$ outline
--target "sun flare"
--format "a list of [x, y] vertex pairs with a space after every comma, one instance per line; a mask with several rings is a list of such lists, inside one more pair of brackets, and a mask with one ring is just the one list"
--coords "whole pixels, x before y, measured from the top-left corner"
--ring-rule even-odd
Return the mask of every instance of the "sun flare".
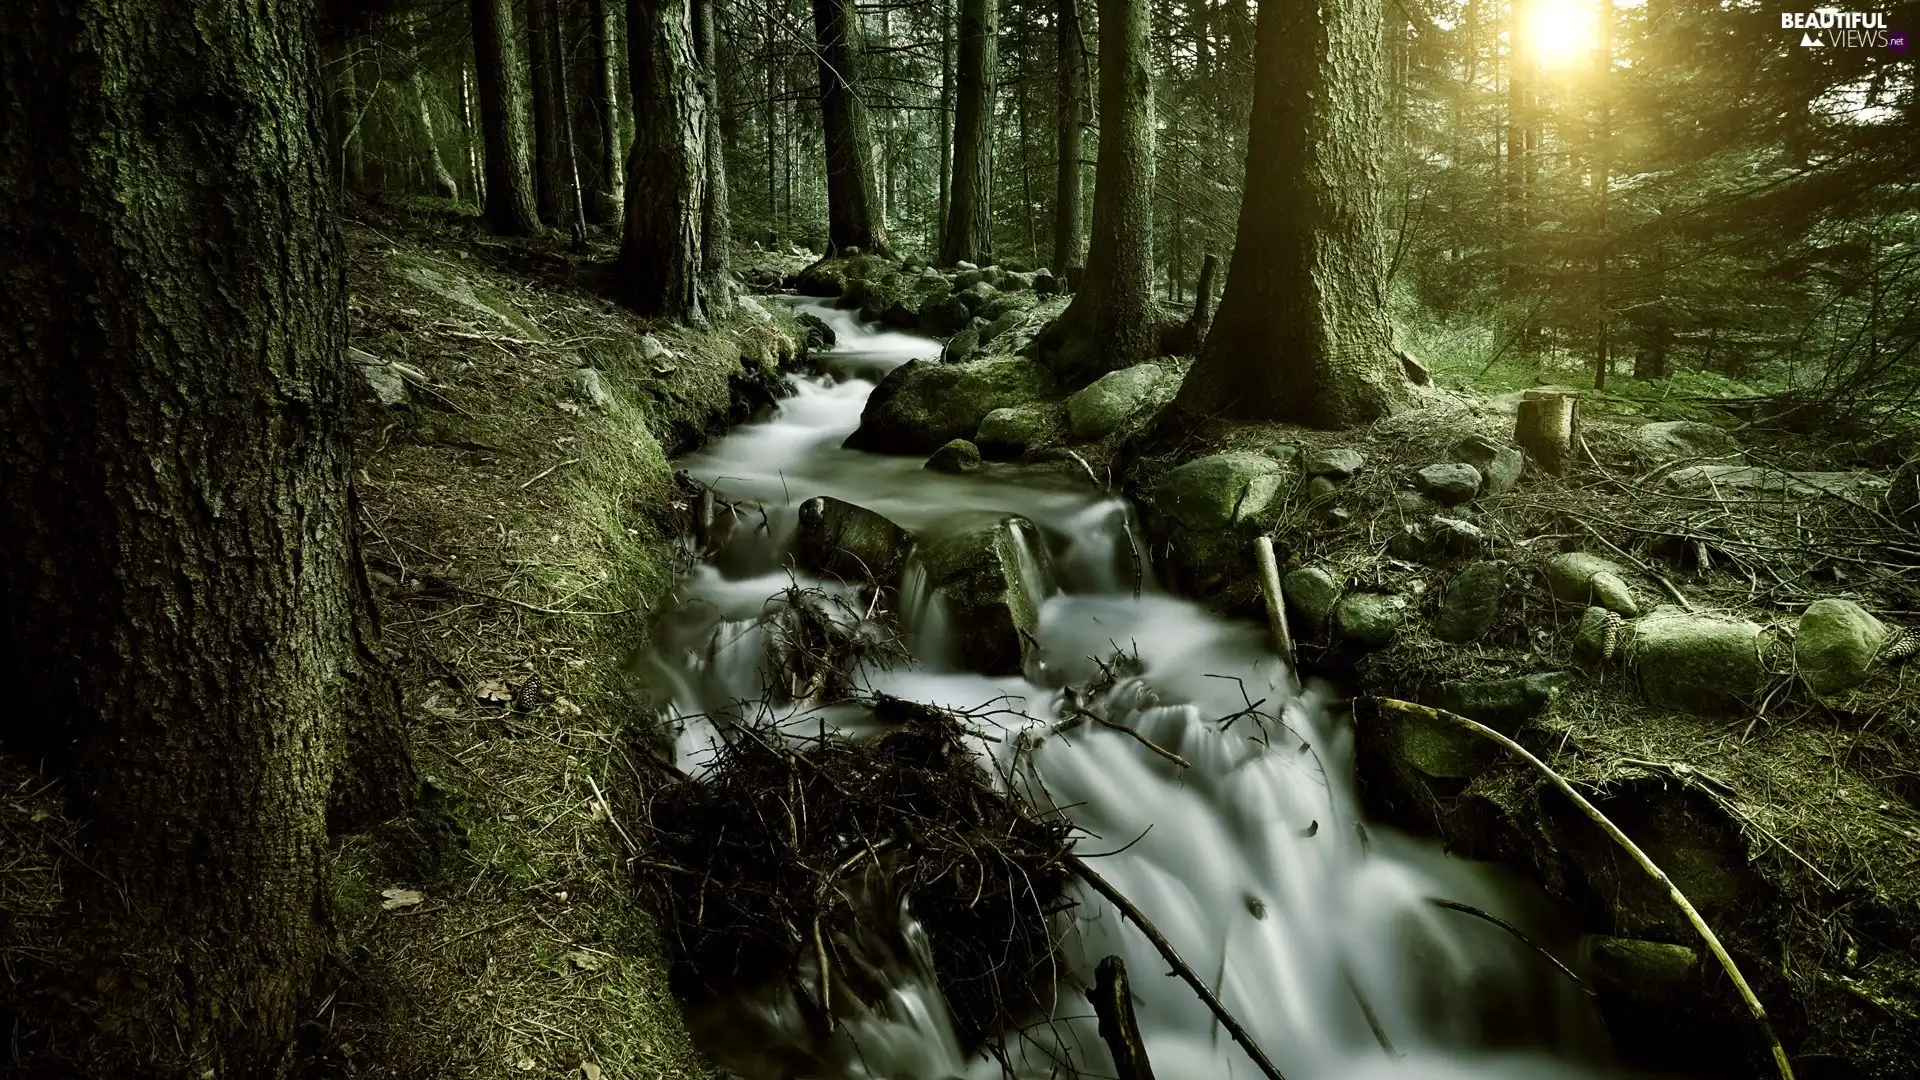
[[1568, 67], [1589, 57], [1595, 47], [1595, 14], [1590, 4], [1579, 0], [1529, 0], [1523, 11], [1524, 47], [1532, 52], [1542, 66], [1552, 68]]

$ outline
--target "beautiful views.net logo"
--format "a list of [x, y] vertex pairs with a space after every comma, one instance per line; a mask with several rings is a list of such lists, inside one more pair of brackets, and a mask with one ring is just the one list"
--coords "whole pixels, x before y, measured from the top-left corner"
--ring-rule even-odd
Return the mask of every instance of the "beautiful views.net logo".
[[1809, 12], [1782, 12], [1781, 28], [1802, 30], [1801, 47], [1885, 48], [1896, 53], [1905, 53], [1909, 43], [1907, 32], [1889, 30], [1885, 13], [1824, 10]]

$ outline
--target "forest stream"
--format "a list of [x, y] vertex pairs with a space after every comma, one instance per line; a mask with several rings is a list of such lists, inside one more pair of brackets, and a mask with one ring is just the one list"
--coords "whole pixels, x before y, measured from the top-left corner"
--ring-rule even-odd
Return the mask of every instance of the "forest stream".
[[[1496, 871], [1364, 820], [1356, 793], [1352, 721], [1331, 687], [1312, 679], [1300, 690], [1257, 624], [1226, 620], [1161, 588], [1136, 552], [1134, 508], [1070, 473], [999, 464], [957, 476], [925, 469], [920, 460], [843, 449], [878, 378], [897, 365], [940, 348], [929, 339], [862, 326], [850, 312], [801, 303], [835, 330], [839, 346], [819, 353], [823, 374], [791, 377], [792, 396], [678, 464], [731, 503], [761, 508], [676, 584], [649, 665], [664, 688], [677, 765], [699, 778], [728, 727], [748, 713], [799, 740], [873, 724], [859, 708], [770, 703], [766, 615], [789, 587], [849, 592], [850, 586], [796, 572], [791, 554], [802, 502], [825, 494], [880, 512], [924, 540], [985, 516], [1017, 515], [1022, 567], [1040, 617], [1024, 673], [993, 678], [963, 669], [955, 648], [963, 634], [910, 555], [897, 620], [912, 662], [861, 670], [864, 688], [965, 713], [996, 733], [974, 744], [984, 766], [1036, 803], [1059, 808], [1083, 834], [1082, 853], [1159, 927], [1290, 1080], [1358, 1076], [1460, 1077], [1601, 1075], [1610, 1059], [1605, 1032], [1578, 985], [1496, 925], [1432, 902], [1437, 897], [1498, 915], [1552, 944], [1556, 922], [1544, 897]], [[885, 1001], [853, 1006], [830, 1036], [808, 1021], [797, 977], [746, 993], [689, 1019], [705, 1050], [738, 1075], [771, 1080], [805, 1060], [811, 1075], [929, 1080], [1001, 1074], [1004, 1062], [962, 1050], [912, 911], [870, 902], [860, 932], [874, 940], [839, 943], [883, 968]], [[1127, 961], [1147, 1053], [1159, 1077], [1251, 1077], [1259, 1074], [1192, 992], [1105, 899], [1079, 888], [1062, 934], [1069, 976], [1058, 981], [1053, 1018], [1006, 1016], [1005, 1064], [1021, 1077], [1053, 1075], [1069, 1063], [1089, 1075], [1113, 1075], [1091, 1012], [1075, 988], [1093, 985], [1093, 965], [1113, 953]], [[1118, 729], [1093, 726], [1043, 740], [1025, 762], [1015, 762], [1021, 730], [1045, 730], [1072, 707], [1072, 690], [1113, 654], [1137, 654], [1136, 672], [1105, 689], [1105, 711], [1190, 766], [1184, 769]]]

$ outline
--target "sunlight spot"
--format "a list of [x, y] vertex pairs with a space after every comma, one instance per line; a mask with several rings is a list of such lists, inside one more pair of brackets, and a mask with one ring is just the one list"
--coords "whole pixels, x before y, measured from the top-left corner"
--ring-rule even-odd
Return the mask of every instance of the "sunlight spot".
[[1531, 0], [1526, 7], [1522, 25], [1526, 29], [1524, 45], [1544, 68], [1566, 68], [1589, 60], [1596, 46], [1596, 20], [1592, 5], [1584, 0]]

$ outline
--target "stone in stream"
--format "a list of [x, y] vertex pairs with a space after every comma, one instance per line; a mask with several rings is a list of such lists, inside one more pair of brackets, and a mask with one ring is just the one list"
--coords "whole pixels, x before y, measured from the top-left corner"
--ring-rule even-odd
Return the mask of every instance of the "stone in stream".
[[1642, 693], [1655, 705], [1695, 713], [1733, 712], [1746, 706], [1760, 689], [1765, 678], [1760, 649], [1761, 627], [1751, 622], [1720, 619], [1688, 613], [1665, 605], [1631, 624], [1631, 638], [1622, 644], [1637, 671]]
[[882, 585], [895, 585], [914, 541], [911, 535], [889, 519], [866, 508], [827, 496], [812, 497], [800, 506], [795, 556], [798, 565], [815, 573], [850, 581], [871, 580]]
[[832, 348], [837, 342], [837, 335], [830, 325], [813, 313], [805, 311], [796, 312], [796, 319], [805, 330], [806, 344], [809, 349]]
[[1579, 950], [1587, 959], [1595, 989], [1604, 996], [1618, 999], [1642, 1008], [1671, 1008], [1691, 991], [1700, 960], [1699, 953], [1690, 947], [1660, 942], [1593, 934], [1582, 936]]
[[1481, 493], [1489, 495], [1506, 493], [1516, 486], [1524, 470], [1525, 456], [1517, 447], [1483, 435], [1473, 435], [1460, 440], [1450, 449], [1454, 460], [1473, 466], [1483, 477]]
[[865, 403], [859, 427], [845, 442], [846, 447], [886, 453], [928, 454], [953, 439], [973, 437], [983, 417], [996, 409], [1033, 403], [1053, 393], [1053, 378], [1045, 369], [1023, 358], [1006, 358], [951, 364], [915, 359], [889, 372]]
[[1282, 580], [1282, 591], [1285, 601], [1303, 629], [1308, 632], [1316, 632], [1326, 624], [1340, 596], [1341, 584], [1331, 573], [1321, 567], [1301, 567], [1288, 572]]
[[1363, 648], [1376, 649], [1390, 645], [1398, 635], [1404, 623], [1408, 604], [1405, 598], [1398, 595], [1366, 592], [1350, 592], [1343, 595], [1333, 609], [1334, 632], [1343, 640]]
[[1156, 507], [1175, 518], [1189, 529], [1208, 530], [1245, 520], [1265, 510], [1291, 478], [1277, 462], [1261, 454], [1234, 452], [1213, 455], [1185, 463], [1165, 475], [1155, 488], [1153, 499]]
[[1442, 640], [1454, 643], [1465, 643], [1479, 639], [1491, 630], [1499, 614], [1504, 592], [1506, 567], [1499, 562], [1483, 561], [1470, 564], [1457, 573], [1448, 584], [1434, 628], [1434, 634]]
[[923, 535], [919, 554], [933, 589], [945, 599], [961, 662], [970, 670], [989, 675], [1019, 674], [1038, 628], [1037, 598], [1044, 596], [1049, 587], [1046, 551], [1032, 522], [1014, 515], [983, 518]]
[[1365, 467], [1365, 458], [1362, 454], [1349, 448], [1328, 448], [1312, 452], [1306, 458], [1304, 472], [1309, 477], [1326, 477], [1335, 482], [1344, 481]]
[[981, 466], [981, 452], [974, 443], [963, 439], [955, 439], [944, 445], [933, 453], [924, 464], [924, 468], [945, 473], [958, 474], [974, 471]]
[[1048, 409], [1038, 405], [1027, 405], [993, 410], [981, 419], [975, 441], [984, 457], [997, 460], [1011, 459], [1020, 455], [1046, 432], [1051, 425]]
[[1135, 415], [1150, 406], [1166, 404], [1178, 388], [1178, 380], [1169, 370], [1157, 363], [1144, 363], [1110, 372], [1067, 398], [1070, 431], [1074, 439], [1084, 441], [1101, 439], [1117, 430]]
[[1866, 681], [1874, 663], [1889, 634], [1887, 625], [1852, 600], [1825, 597], [1808, 606], [1798, 621], [1793, 651], [1796, 672], [1812, 692], [1823, 696], [1848, 690]]
[[1453, 505], [1470, 501], [1478, 495], [1482, 481], [1479, 471], [1469, 464], [1455, 462], [1429, 465], [1417, 471], [1414, 476], [1416, 487], [1429, 498], [1443, 505]]
[[1596, 604], [1630, 619], [1639, 616], [1639, 606], [1615, 563], [1585, 552], [1571, 552], [1552, 556], [1545, 565], [1546, 582], [1552, 596], [1563, 603], [1577, 605]]

